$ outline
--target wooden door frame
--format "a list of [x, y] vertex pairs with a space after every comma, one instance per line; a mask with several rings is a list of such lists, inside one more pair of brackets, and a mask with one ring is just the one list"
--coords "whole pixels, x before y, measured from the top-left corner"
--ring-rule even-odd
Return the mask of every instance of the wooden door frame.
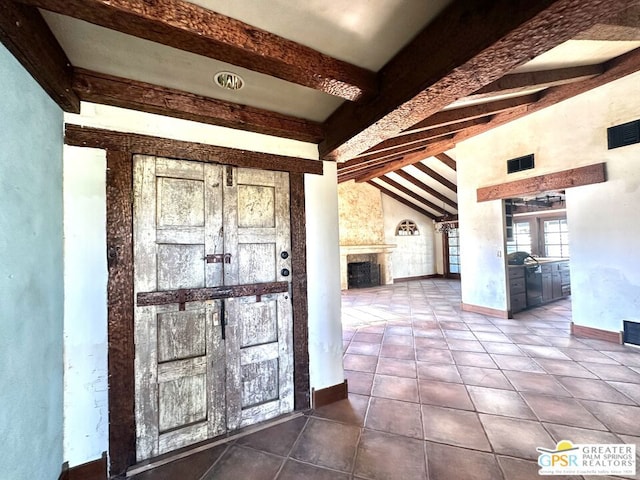
[[288, 172], [290, 187], [292, 297], [294, 357], [294, 410], [302, 410], [310, 407], [309, 357], [308, 352], [308, 313], [306, 255], [306, 231], [304, 173], [323, 174], [323, 162], [317, 161], [274, 155], [156, 137], [83, 127], [67, 124], [65, 128], [65, 145], [106, 149], [107, 162], [106, 183], [106, 234], [108, 273], [107, 300], [108, 318], [109, 457], [111, 475], [125, 474], [127, 468], [136, 463], [135, 393], [134, 366], [133, 211], [133, 154], [142, 154]]

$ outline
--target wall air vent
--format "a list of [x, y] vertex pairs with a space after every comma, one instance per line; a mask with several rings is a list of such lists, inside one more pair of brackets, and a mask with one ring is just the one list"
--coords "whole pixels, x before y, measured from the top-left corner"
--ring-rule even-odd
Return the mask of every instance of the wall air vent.
[[640, 323], [625, 320], [623, 323], [623, 342], [629, 344], [640, 345]]
[[608, 145], [608, 149], [612, 149], [634, 144], [640, 143], [640, 120], [635, 121], [611, 127], [607, 129]]
[[507, 161], [507, 172], [508, 174], [530, 169], [534, 169], [534, 154], [528, 155], [512, 159]]

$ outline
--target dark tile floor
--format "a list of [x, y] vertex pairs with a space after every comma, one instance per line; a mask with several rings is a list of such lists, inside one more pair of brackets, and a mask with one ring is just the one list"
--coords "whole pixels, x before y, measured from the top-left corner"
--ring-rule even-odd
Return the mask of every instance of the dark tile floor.
[[[557, 441], [567, 439], [577, 443], [635, 443], [640, 453], [640, 350], [599, 341], [570, 337], [569, 328], [571, 315], [569, 299], [518, 314], [512, 321], [460, 311], [460, 282], [444, 280], [423, 280], [343, 293], [344, 366], [350, 392], [349, 399], [319, 409], [292, 420], [136, 476], [136, 480], [177, 479], [181, 480], [244, 479], [287, 480], [292, 479], [415, 480], [518, 480], [539, 479], [536, 447], [554, 448]], [[600, 476], [584, 480], [609, 478]]]

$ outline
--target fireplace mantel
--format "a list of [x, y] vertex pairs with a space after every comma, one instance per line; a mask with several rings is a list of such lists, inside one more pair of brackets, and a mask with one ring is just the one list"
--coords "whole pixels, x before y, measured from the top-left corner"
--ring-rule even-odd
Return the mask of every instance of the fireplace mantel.
[[370, 245], [340, 245], [340, 256], [341, 288], [343, 290], [348, 288], [348, 271], [347, 267], [349, 255], [372, 254], [377, 254], [378, 259], [381, 269], [381, 284], [393, 284], [391, 254], [397, 245], [393, 244], [372, 244]]

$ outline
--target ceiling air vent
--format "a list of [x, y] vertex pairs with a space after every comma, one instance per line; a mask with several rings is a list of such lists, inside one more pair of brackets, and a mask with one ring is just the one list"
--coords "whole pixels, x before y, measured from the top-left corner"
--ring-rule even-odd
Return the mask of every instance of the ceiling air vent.
[[627, 123], [611, 127], [607, 129], [608, 143], [608, 149], [612, 149], [634, 144], [640, 143], [640, 119], [632, 122]]
[[508, 174], [530, 169], [534, 169], [534, 154], [528, 155], [512, 159], [507, 161], [507, 172]]

